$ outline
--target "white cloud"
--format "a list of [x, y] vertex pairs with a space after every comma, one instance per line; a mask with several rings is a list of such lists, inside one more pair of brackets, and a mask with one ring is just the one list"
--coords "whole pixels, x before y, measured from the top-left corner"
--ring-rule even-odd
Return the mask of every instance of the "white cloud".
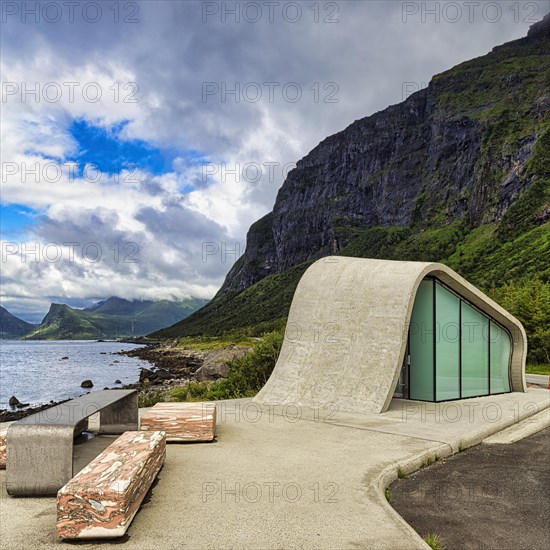
[[[140, 262], [130, 265], [104, 260], [100, 262], [23, 262], [13, 254], [3, 265], [3, 302], [28, 312], [44, 307], [48, 297], [63, 297], [69, 300], [116, 295], [125, 297], [212, 296], [231, 265], [231, 257], [203, 260], [202, 242], [243, 244], [248, 226], [271, 209], [286, 168], [308, 153], [321, 140], [358, 119], [403, 99], [403, 83], [426, 84], [431, 76], [469, 58], [485, 54], [497, 44], [525, 35], [532, 21], [510, 9], [514, 2], [503, 2], [500, 20], [491, 24], [479, 10], [471, 23], [466, 12], [455, 24], [417, 13], [403, 23], [402, 2], [337, 2], [339, 23], [322, 23], [328, 13], [321, 2], [318, 15], [304, 7], [300, 21], [289, 24], [276, 9], [273, 24], [265, 16], [257, 23], [221, 21], [218, 14], [204, 23], [201, 2], [144, 2], [139, 3], [138, 23], [113, 23], [113, 13], [105, 9], [99, 23], [87, 23], [77, 11], [74, 24], [65, 17], [58, 23], [23, 23], [19, 14], [3, 24], [1, 69], [5, 91], [18, 91], [2, 99], [2, 161], [20, 169], [10, 176], [3, 163], [2, 202], [23, 204], [42, 211], [44, 218], [21, 241], [46, 243], [70, 241], [98, 243], [107, 250], [116, 243], [138, 242]], [[157, 147], [179, 151], [170, 173], [155, 176], [142, 172], [106, 177], [95, 183], [72, 177], [68, 163], [57, 182], [43, 170], [49, 161], [63, 163], [76, 152], [77, 144], [68, 131], [71, 122], [80, 117], [105, 128], [126, 120], [122, 138], [143, 140]], [[259, 102], [236, 101], [229, 94], [224, 102], [220, 93], [203, 98], [204, 83], [234, 88], [263, 91]], [[298, 82], [303, 96], [299, 102], [285, 101], [281, 93], [285, 84]], [[38, 182], [32, 174], [21, 180], [23, 162], [30, 169], [39, 166]], [[20, 95], [24, 86], [31, 90], [38, 83], [39, 99]], [[548, 2], [537, 2], [536, 21], [543, 17]], [[190, 150], [213, 163], [204, 168]], [[278, 82], [270, 103], [268, 82]], [[261, 167], [261, 178], [256, 182], [255, 166]], [[60, 100], [50, 100], [61, 89]], [[100, 89], [101, 100], [93, 101]]]

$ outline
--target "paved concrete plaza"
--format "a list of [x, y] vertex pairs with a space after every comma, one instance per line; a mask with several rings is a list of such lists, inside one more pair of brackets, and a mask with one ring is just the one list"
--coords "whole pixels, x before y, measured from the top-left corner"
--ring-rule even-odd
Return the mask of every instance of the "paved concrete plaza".
[[[122, 547], [134, 549], [292, 549], [296, 548], [359, 549], [410, 549], [427, 547], [419, 537], [386, 502], [383, 490], [397, 475], [397, 466], [409, 472], [436, 455], [442, 457], [479, 442], [491, 435], [550, 406], [550, 391], [530, 388], [527, 393], [516, 393], [437, 404], [395, 400], [384, 414], [351, 414], [334, 411], [330, 404], [313, 409], [271, 407], [244, 400], [219, 402], [217, 440], [211, 443], [169, 445], [165, 464], [152, 491], [131, 525], [125, 538], [117, 541]], [[0, 509], [1, 548], [60, 548], [70, 546], [55, 538], [55, 498], [10, 498], [5, 493], [5, 471], [1, 471], [2, 494]], [[113, 439], [98, 437], [75, 448], [76, 467], [80, 468]], [[78, 547], [101, 548], [113, 543], [78, 543]]]

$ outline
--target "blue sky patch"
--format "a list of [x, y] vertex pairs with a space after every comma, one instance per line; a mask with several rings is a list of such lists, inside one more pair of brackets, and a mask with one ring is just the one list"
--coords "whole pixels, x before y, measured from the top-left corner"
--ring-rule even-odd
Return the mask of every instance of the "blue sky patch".
[[38, 212], [25, 206], [17, 204], [13, 204], [9, 205], [0, 205], [0, 230], [3, 239], [9, 239], [20, 233], [24, 232], [27, 227], [34, 223], [34, 219]]
[[177, 155], [175, 151], [159, 149], [142, 140], [123, 140], [120, 135], [128, 121], [121, 122], [108, 128], [96, 126], [83, 119], [76, 119], [70, 126], [69, 133], [78, 144], [79, 150], [78, 154], [74, 157], [67, 159], [76, 162], [82, 171], [84, 165], [89, 163], [102, 172], [110, 175], [118, 173], [124, 169], [137, 168], [157, 175], [172, 171], [172, 162]]

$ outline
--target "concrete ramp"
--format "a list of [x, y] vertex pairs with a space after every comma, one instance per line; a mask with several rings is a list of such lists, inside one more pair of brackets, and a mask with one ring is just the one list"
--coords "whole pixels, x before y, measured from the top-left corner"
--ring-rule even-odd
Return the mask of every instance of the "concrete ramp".
[[525, 391], [524, 366], [527, 347], [525, 332], [520, 322], [451, 269], [439, 263], [405, 262], [329, 256], [315, 262], [304, 274], [297, 287], [290, 310], [282, 350], [271, 377], [255, 398], [255, 402], [266, 404], [292, 404], [320, 410], [324, 417], [329, 410], [382, 413], [388, 408], [397, 384], [406, 349], [408, 329], [416, 292], [422, 279], [428, 275], [436, 277], [509, 330], [513, 337], [512, 370], [511, 382], [513, 391]]

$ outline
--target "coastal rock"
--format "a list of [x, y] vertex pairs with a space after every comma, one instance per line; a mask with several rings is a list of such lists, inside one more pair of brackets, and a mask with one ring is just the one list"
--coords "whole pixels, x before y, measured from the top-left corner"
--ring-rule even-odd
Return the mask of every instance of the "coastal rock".
[[56, 405], [66, 402], [67, 400], [56, 402], [52, 400], [49, 404], [41, 405], [42, 406], [28, 408], [24, 410], [0, 410], [0, 422], [10, 422], [19, 420], [25, 417], [35, 413], [40, 412], [49, 408]]
[[67, 360], [70, 358], [67, 356], [65, 356], [60, 359], [62, 360]]
[[251, 348], [245, 347], [229, 346], [229, 347], [216, 350], [209, 353], [204, 360], [203, 365], [196, 371], [194, 376], [197, 381], [201, 381], [214, 380], [227, 377], [229, 367], [228, 362], [241, 357], [247, 354]]
[[86, 379], [88, 380], [84, 380], [81, 384], [81, 387], [84, 388], [89, 388], [93, 387], [93, 383], [92, 380]]
[[121, 380], [118, 379], [113, 383], [118, 384], [122, 384]]
[[140, 373], [139, 382], [142, 383], [146, 381], [146, 380], [151, 381], [155, 380], [156, 376], [154, 372], [152, 370], [145, 368], [141, 368]]
[[[166, 346], [152, 345], [141, 348], [120, 352], [119, 355], [126, 355], [130, 357], [138, 357], [154, 364], [154, 366], [160, 369], [164, 369], [178, 378], [189, 378], [201, 366], [207, 353], [194, 350], [189, 350], [176, 346]], [[151, 379], [148, 375], [146, 378]]]
[[159, 368], [154, 373], [155, 376], [159, 379], [166, 380], [170, 380], [174, 378], [175, 378], [175, 376], [165, 369]]
[[164, 369], [160, 368], [155, 371], [149, 370], [151, 369], [142, 368], [140, 372], [140, 377], [139, 381], [142, 383], [146, 381], [156, 384], [168, 380], [175, 378], [175, 375]]
[[9, 400], [9, 402], [8, 402], [10, 407], [14, 407], [20, 404], [20, 402], [16, 397], [12, 395]]

